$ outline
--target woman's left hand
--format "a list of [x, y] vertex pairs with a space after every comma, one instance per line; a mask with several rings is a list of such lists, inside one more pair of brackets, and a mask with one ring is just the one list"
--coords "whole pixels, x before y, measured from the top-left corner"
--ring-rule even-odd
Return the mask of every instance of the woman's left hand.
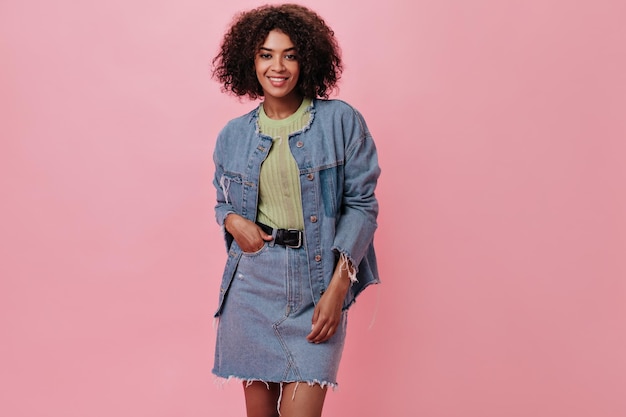
[[341, 260], [336, 268], [335, 273], [328, 287], [320, 299], [314, 310], [312, 321], [312, 330], [307, 337], [307, 340], [312, 343], [323, 343], [330, 339], [336, 331], [340, 323], [341, 319], [343, 303], [350, 285], [350, 280], [346, 273], [347, 268], [340, 268]]

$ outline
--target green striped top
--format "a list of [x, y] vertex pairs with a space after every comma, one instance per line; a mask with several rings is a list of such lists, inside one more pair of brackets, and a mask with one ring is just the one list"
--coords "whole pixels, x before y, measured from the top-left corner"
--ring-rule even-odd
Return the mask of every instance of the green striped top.
[[289, 147], [288, 136], [293, 133], [301, 130], [310, 122], [310, 113], [308, 109], [312, 101], [305, 98], [297, 111], [285, 119], [275, 120], [268, 117], [261, 106], [259, 117], [259, 126], [262, 133], [273, 138], [273, 144], [266, 159], [261, 166], [259, 185], [259, 196], [257, 221], [275, 228], [293, 229], [304, 230], [304, 224], [300, 186], [299, 169]]

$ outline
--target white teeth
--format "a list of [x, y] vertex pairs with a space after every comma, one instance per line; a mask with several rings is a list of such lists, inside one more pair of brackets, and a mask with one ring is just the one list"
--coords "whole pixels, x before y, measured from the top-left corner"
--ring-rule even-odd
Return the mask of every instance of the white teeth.
[[288, 78], [281, 78], [273, 77], [269, 77], [270, 80], [273, 81], [279, 82], [284, 81]]

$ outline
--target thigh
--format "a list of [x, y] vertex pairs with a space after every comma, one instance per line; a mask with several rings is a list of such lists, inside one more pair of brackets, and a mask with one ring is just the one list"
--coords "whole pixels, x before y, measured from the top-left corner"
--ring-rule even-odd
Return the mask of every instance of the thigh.
[[246, 404], [247, 417], [278, 417], [279, 415], [277, 407], [280, 395], [280, 384], [272, 383], [267, 384], [263, 382], [257, 381], [250, 383], [244, 381], [244, 392]]
[[322, 413], [322, 409], [327, 391], [327, 387], [322, 387], [318, 384], [310, 385], [306, 382], [284, 383], [280, 407], [280, 413], [281, 417], [320, 417]]

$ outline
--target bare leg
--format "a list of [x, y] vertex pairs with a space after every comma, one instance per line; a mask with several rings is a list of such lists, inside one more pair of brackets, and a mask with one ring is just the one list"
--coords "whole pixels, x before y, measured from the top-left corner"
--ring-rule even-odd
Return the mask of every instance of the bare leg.
[[323, 404], [326, 396], [327, 388], [323, 388], [318, 384], [310, 386], [304, 381], [299, 383], [285, 383], [283, 386], [283, 392], [280, 407], [281, 417], [321, 417]]
[[267, 386], [264, 382], [256, 381], [248, 385], [248, 383], [244, 381], [244, 390], [246, 405], [247, 417], [278, 417], [277, 405], [280, 393], [280, 385], [275, 383], [269, 383]]

